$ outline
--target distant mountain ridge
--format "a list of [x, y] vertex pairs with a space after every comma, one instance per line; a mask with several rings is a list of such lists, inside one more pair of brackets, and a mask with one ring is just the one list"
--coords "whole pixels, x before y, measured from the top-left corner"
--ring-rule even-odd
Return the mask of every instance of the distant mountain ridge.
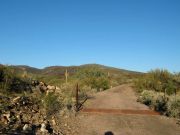
[[88, 70], [97, 69], [114, 77], [115, 78], [123, 79], [124, 78], [135, 78], [144, 73], [139, 72], [126, 70], [124, 69], [120, 69], [112, 67], [102, 65], [98, 64], [84, 64], [86, 65], [74, 66], [52, 66], [46, 67], [42, 69], [40, 69], [24, 65], [11, 65], [10, 67], [14, 69], [16, 73], [20, 74], [20, 75], [24, 73], [25, 72], [34, 76], [39, 76], [45, 78], [53, 79], [54, 78], [64, 78], [65, 71], [67, 70], [69, 75], [71, 76], [75, 74], [77, 72], [81, 70]]
[[36, 74], [51, 75], [64, 74], [65, 70], [67, 69], [70, 74], [72, 74], [76, 72], [77, 70], [82, 69], [86, 69], [97, 68], [97, 69], [109, 72], [125, 74], [141, 74], [141, 72], [132, 71], [123, 69], [116, 68], [102, 65], [98, 64], [83, 64], [85, 65], [75, 66], [52, 66], [46, 67], [42, 69], [40, 69], [24, 65], [11, 65], [10, 67], [14, 68], [17, 71], [21, 72], [25, 71], [29, 73]]
[[82, 75], [86, 73], [92, 75], [93, 71], [95, 73], [100, 72], [105, 74], [107, 78], [108, 75], [108, 77], [110, 82], [112, 82], [113, 86], [116, 86], [124, 83], [128, 83], [131, 82], [135, 79], [139, 78], [140, 76], [144, 74], [144, 73], [133, 71], [126, 70], [124, 69], [120, 69], [112, 67], [96, 64], [84, 64], [86, 65], [74, 66], [51, 66], [40, 69], [24, 65], [14, 65], [8, 66], [15, 71], [14, 73], [19, 76], [23, 76], [26, 75], [30, 77], [31, 79], [35, 79], [40, 80], [52, 85], [59, 85], [60, 83], [64, 83], [65, 78], [65, 74], [66, 70], [67, 70], [69, 77], [69, 81], [78, 80], [79, 75]]

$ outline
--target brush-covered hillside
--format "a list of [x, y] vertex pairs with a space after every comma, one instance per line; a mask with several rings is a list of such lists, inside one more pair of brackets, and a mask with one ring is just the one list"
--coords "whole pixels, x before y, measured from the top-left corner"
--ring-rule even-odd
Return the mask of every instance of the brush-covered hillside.
[[20, 66], [22, 65], [15, 66], [11, 66], [9, 67], [15, 70], [17, 74], [22, 75], [26, 75], [31, 78], [34, 79], [40, 80], [53, 85], [60, 85], [66, 81], [65, 78], [65, 74], [67, 70], [67, 81], [70, 82], [77, 81], [83, 79], [82, 76], [86, 77], [87, 75], [89, 78], [97, 75], [94, 74], [103, 74], [104, 78], [108, 78], [110, 82], [111, 80], [111, 86], [115, 86], [123, 83], [130, 82], [135, 78], [143, 74], [139, 72], [138, 72], [115, 68], [102, 65], [94, 64], [85, 64], [87, 65], [73, 66], [53, 66], [47, 67], [43, 69], [39, 69], [27, 66]]

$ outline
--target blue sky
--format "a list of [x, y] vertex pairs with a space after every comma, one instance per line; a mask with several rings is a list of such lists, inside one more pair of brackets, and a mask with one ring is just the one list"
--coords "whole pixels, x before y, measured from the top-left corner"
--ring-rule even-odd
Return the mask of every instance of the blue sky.
[[145, 72], [155, 68], [165, 68], [173, 72], [180, 71], [180, 0], [97, 0], [0, 0], [0, 63], [6, 64], [27, 65], [41, 68], [53, 65], [78, 65], [90, 63], [95, 63], [127, 69]]

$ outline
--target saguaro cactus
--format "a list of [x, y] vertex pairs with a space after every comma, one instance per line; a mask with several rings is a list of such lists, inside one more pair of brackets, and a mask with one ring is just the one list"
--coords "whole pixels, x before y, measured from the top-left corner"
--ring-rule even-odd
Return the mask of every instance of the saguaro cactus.
[[68, 81], [68, 77], [69, 75], [67, 69], [66, 69], [65, 73], [66, 85]]
[[110, 77], [110, 73], [108, 72], [107, 76], [108, 74], [108, 77]]
[[22, 75], [23, 78], [26, 78], [27, 76], [27, 72], [25, 71]]
[[23, 68], [23, 71], [22, 78], [27, 78], [28, 75], [26, 70]]

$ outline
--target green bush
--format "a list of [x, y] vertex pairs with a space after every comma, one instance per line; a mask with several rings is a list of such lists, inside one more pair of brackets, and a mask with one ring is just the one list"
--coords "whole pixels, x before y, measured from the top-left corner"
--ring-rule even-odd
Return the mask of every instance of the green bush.
[[[66, 106], [71, 106], [73, 107], [76, 103], [75, 99], [76, 95], [76, 92], [77, 82], [73, 82], [75, 83], [71, 83], [63, 84], [61, 87], [61, 89], [63, 101], [63, 105]], [[90, 90], [92, 93], [92, 89], [89, 87], [80, 83], [79, 84], [79, 89], [78, 94], [79, 102], [83, 102], [87, 97], [87, 94]]]
[[167, 94], [170, 95], [174, 94], [177, 88], [176, 84], [174, 84], [172, 80], [168, 80], [165, 87], [166, 91]]
[[11, 86], [15, 77], [14, 73], [13, 75], [13, 70], [7, 66], [0, 66], [0, 88], [4, 90], [10, 89]]
[[90, 92], [92, 92], [92, 89], [90, 87], [86, 86], [82, 86], [82, 88], [80, 85], [79, 96], [80, 101], [81, 100], [85, 100], [83, 99], [87, 98], [88, 95], [86, 95]]
[[92, 80], [91, 81], [90, 85], [92, 89], [97, 89], [97, 91], [100, 91], [101, 89], [104, 90], [108, 89], [110, 86], [109, 87], [109, 83], [108, 79], [101, 77], [100, 78], [96, 78]]
[[139, 93], [143, 92], [144, 89], [149, 88], [145, 86], [146, 84], [146, 78], [145, 80], [142, 76], [141, 78], [139, 78], [134, 81], [135, 87], [138, 93]]
[[62, 93], [63, 101], [64, 106], [73, 106], [74, 102], [73, 101], [74, 96], [75, 98], [75, 94], [76, 84], [72, 84], [68, 83], [66, 85], [66, 83], [62, 85], [61, 88]]
[[180, 118], [180, 98], [179, 96], [175, 97], [174, 95], [170, 96], [166, 96], [165, 98], [163, 93], [161, 93], [157, 92], [148, 90], [144, 90], [140, 95], [138, 99], [138, 101], [144, 104], [150, 106], [148, 107], [152, 108], [157, 111], [162, 113], [163, 114], [171, 117]]
[[44, 96], [42, 102], [43, 100], [43, 105], [46, 111], [47, 116], [50, 116], [54, 114], [60, 110], [61, 108], [61, 104], [58, 98], [58, 96], [53, 93], [49, 93], [49, 94]]
[[175, 99], [171, 99], [167, 104], [167, 113], [166, 114], [171, 117], [173, 117], [180, 118], [180, 98], [176, 99], [175, 101]]
[[12, 92], [20, 93], [24, 91], [32, 91], [31, 89], [30, 82], [31, 84], [30, 78], [29, 80], [26, 76], [26, 78], [23, 78], [17, 75], [11, 67], [5, 66], [0, 66], [0, 87], [1, 91], [2, 91], [6, 93], [7, 91], [7, 93]]
[[139, 102], [141, 102], [146, 105], [150, 106], [153, 102], [154, 97], [154, 93], [152, 91], [144, 90], [140, 95], [138, 99]]
[[167, 98], [164, 98], [166, 97], [159, 95], [161, 96], [158, 96], [154, 105], [156, 111], [163, 113], [167, 111]]
[[135, 82], [135, 86], [138, 91], [138, 92], [142, 92], [145, 89], [153, 90], [157, 92], [164, 92], [166, 94], [171, 95], [175, 93], [179, 88], [180, 84], [179, 79], [177, 74], [173, 74], [165, 70], [155, 69], [157, 70], [153, 70], [144, 75], [137, 80]]
[[98, 69], [97, 68], [94, 68], [90, 69], [80, 70], [76, 75], [77, 78], [82, 82], [83, 82], [84, 85], [89, 86], [93, 89], [97, 89], [97, 91], [100, 91], [100, 89], [106, 90], [107, 89], [110, 87], [110, 82], [108, 76], [108, 74], [106, 74]]

